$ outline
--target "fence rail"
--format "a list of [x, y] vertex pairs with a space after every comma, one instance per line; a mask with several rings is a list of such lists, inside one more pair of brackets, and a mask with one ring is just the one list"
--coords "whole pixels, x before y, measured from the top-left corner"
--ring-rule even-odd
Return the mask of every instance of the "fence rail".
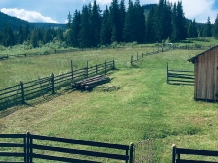
[[167, 71], [166, 69], [167, 77], [167, 84], [178, 85], [188, 85], [193, 86], [194, 84], [194, 71], [182, 70], [169, 70], [168, 63], [167, 64]]
[[[133, 144], [127, 145], [115, 144], [99, 142], [79, 140], [61, 138], [35, 135], [28, 133], [26, 134], [0, 134], [0, 140], [4, 139], [5, 143], [0, 143], [0, 156], [2, 156], [0, 162], [8, 163], [13, 162], [32, 163], [35, 159], [50, 160], [64, 162], [70, 162], [97, 163], [96, 158], [104, 158], [123, 161], [127, 163], [133, 163], [133, 158], [134, 146]], [[96, 149], [90, 148], [93, 150], [80, 149], [76, 149], [82, 146], [97, 147]], [[56, 153], [68, 154], [68, 156], [61, 157]], [[85, 161], [83, 156], [83, 158], [79, 158], [78, 155], [86, 156], [86, 160]], [[113, 149], [111, 150], [105, 153], [105, 149]], [[74, 148], [70, 147], [66, 147], [67, 145], [75, 147]], [[101, 151], [97, 151], [97, 148], [102, 149]], [[56, 142], [51, 145], [49, 142]], [[87, 159], [87, 155], [90, 156], [88, 160]], [[81, 146], [74, 146], [79, 144]], [[59, 144], [57, 146], [53, 144]], [[18, 147], [21, 150], [17, 150]], [[101, 152], [103, 149], [104, 152]], [[18, 139], [20, 140], [18, 143]]]
[[59, 89], [62, 87], [70, 86], [72, 87], [76, 81], [83, 79], [99, 74], [105, 74], [109, 71], [115, 69], [115, 64], [114, 60], [110, 61], [105, 61], [104, 63], [89, 67], [88, 62], [86, 67], [81, 69], [75, 70], [73, 69], [73, 65], [71, 60], [71, 71], [66, 73], [61, 74], [55, 76], [52, 72], [51, 76], [42, 78], [38, 77], [38, 79], [32, 81], [26, 82], [20, 82], [20, 84], [11, 87], [5, 88], [0, 90], [0, 108], [6, 108], [11, 106], [20, 104], [24, 104], [29, 100], [33, 99], [37, 97], [43, 96], [50, 93], [53, 94]]
[[207, 156], [208, 159], [208, 156], [213, 157], [217, 157], [218, 155], [218, 151], [206, 150], [201, 150], [189, 149], [181, 148], [177, 148], [176, 145], [173, 145], [172, 148], [172, 163], [191, 163], [189, 162], [198, 163], [218, 163], [218, 162], [210, 161], [194, 160], [187, 159], [183, 159], [182, 160], [181, 155], [194, 155]]

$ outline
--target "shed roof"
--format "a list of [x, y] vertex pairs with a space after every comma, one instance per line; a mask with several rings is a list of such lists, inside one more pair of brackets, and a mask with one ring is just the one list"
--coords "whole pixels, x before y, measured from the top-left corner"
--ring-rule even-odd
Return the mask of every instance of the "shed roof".
[[218, 45], [217, 45], [213, 47], [212, 47], [209, 49], [193, 57], [189, 59], [188, 60], [188, 61], [193, 63], [194, 64], [198, 59], [198, 57], [207, 52], [217, 47], [218, 47]]

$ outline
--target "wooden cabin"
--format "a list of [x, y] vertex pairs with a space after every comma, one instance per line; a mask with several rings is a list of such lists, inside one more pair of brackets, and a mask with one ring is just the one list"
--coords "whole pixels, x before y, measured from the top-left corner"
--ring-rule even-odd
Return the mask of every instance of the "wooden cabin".
[[194, 73], [195, 77], [194, 90], [194, 99], [197, 100], [217, 101], [218, 99], [218, 45], [217, 45], [189, 59], [188, 61], [193, 63], [194, 65]]

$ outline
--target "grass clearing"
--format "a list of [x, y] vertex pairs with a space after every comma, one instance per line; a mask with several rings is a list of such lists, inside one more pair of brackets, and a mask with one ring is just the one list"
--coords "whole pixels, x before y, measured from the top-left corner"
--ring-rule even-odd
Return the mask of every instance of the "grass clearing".
[[[96, 88], [92, 92], [86, 91], [68, 91], [43, 103], [29, 106], [24, 106], [8, 115], [4, 116], [0, 119], [0, 133], [24, 133], [27, 131], [36, 134], [69, 138], [107, 142], [123, 144], [135, 143], [143, 139], [154, 138], [155, 142], [153, 152], [155, 162], [171, 162], [171, 145], [175, 143], [178, 147], [215, 150], [217, 146], [218, 139], [216, 139], [218, 132], [217, 125], [218, 103], [197, 102], [193, 100], [194, 94], [194, 88], [190, 86], [175, 86], [166, 84], [166, 63], [169, 62], [170, 69], [180, 69], [193, 70], [193, 65], [186, 61], [202, 51], [197, 51], [177, 50], [148, 56], [131, 67], [129, 61], [132, 54], [140, 53], [145, 51], [145, 49], [131, 49], [121, 50], [112, 49], [101, 51], [86, 51], [78, 53], [70, 53], [64, 54], [64, 63], [68, 62], [72, 57], [75, 61], [75, 67], [85, 64], [86, 60], [92, 60], [92, 63], [98, 63], [104, 60], [115, 59], [115, 63], [119, 70], [114, 71], [109, 77], [113, 80], [109, 83], [104, 85], [106, 87], [115, 87], [120, 89], [109, 91], [104, 91], [101, 86]], [[60, 56], [50, 55], [47, 59], [32, 58], [33, 65], [35, 63], [45, 61], [42, 65], [48, 63], [47, 68], [52, 66], [49, 62], [58, 64], [61, 60]], [[67, 71], [70, 66], [66, 66], [66, 69], [63, 68], [65, 64], [63, 66], [51, 68], [57, 71]], [[34, 67], [32, 76], [36, 77], [40, 71]], [[9, 62], [17, 63], [18, 59], [5, 61], [9, 67]], [[76, 62], [76, 58], [83, 56], [81, 62]], [[26, 60], [19, 60], [18, 66]], [[2, 114], [8, 111], [15, 109], [16, 107], [2, 112]], [[22, 71], [21, 75], [25, 75]]]

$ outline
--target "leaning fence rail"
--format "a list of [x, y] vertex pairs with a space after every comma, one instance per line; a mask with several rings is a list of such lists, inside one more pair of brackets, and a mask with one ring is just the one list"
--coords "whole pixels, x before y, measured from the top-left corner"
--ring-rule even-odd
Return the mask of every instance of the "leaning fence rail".
[[[50, 160], [64, 162], [93, 163], [97, 163], [103, 158], [122, 161], [128, 163], [133, 163], [133, 159], [134, 146], [132, 142], [130, 145], [115, 144], [99, 142], [70, 139], [54, 137], [35, 135], [29, 133], [25, 134], [0, 134], [0, 140], [4, 139], [4, 142], [0, 141], [0, 162], [9, 163], [13, 162], [26, 163], [31, 163], [39, 159], [42, 160]], [[82, 148], [84, 146], [91, 147], [87, 149]], [[86, 156], [84, 157], [78, 157], [80, 156]], [[96, 159], [100, 157], [101, 159]], [[19, 142], [17, 141], [19, 138]]]
[[170, 70], [168, 66], [168, 62], [167, 64], [167, 68], [166, 72], [167, 78], [167, 84], [178, 85], [188, 85], [193, 86], [194, 84], [194, 79], [195, 79], [194, 75], [194, 71], [184, 70]]
[[61, 74], [55, 76], [53, 73], [48, 77], [40, 78], [39, 76], [36, 80], [25, 82], [20, 82], [20, 84], [11, 87], [5, 88], [0, 90], [0, 109], [9, 107], [14, 105], [23, 104], [24, 104], [29, 100], [33, 99], [37, 97], [43, 96], [46, 94], [53, 94], [59, 89], [62, 87], [70, 86], [74, 86], [74, 82], [99, 74], [105, 74], [109, 71], [115, 69], [115, 64], [114, 60], [110, 61], [105, 61], [104, 63], [95, 65], [96, 66], [89, 66], [88, 61], [85, 68], [74, 70], [73, 67], [72, 60], [71, 63], [71, 70], [72, 71]]

